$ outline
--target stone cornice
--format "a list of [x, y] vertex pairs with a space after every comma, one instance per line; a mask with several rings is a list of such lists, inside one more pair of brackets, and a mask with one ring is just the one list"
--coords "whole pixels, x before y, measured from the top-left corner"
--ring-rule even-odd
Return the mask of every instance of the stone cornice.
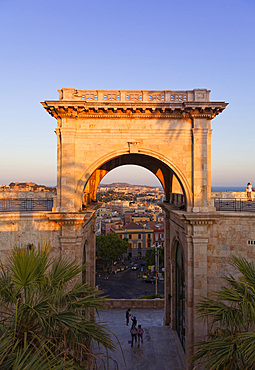
[[160, 203], [159, 205], [161, 206], [163, 210], [169, 212], [169, 216], [172, 213], [178, 215], [178, 218], [188, 225], [206, 225], [211, 224], [222, 218], [222, 215], [218, 212], [198, 212], [200, 213], [192, 212], [188, 212], [180, 210], [176, 207], [170, 204], [166, 203]]
[[67, 214], [61, 213], [57, 213], [57, 212], [49, 215], [49, 220], [53, 221], [59, 224], [74, 225], [81, 225], [83, 224], [86, 217], [84, 213], [65, 213]]
[[204, 213], [202, 212], [200, 213], [183, 213], [180, 217], [186, 224], [195, 225], [208, 225], [212, 224], [217, 221], [220, 217], [220, 215], [215, 212], [208, 213]]
[[68, 105], [61, 102], [55, 101], [46, 101], [41, 103], [50, 115], [57, 119], [66, 118], [76, 118], [89, 119], [93, 118], [100, 119], [119, 119], [123, 118], [144, 119], [165, 119], [169, 118], [174, 119], [204, 118], [208, 119], [212, 119], [224, 110], [228, 103], [208, 103], [198, 107], [194, 102], [193, 107], [186, 106], [186, 103], [174, 104], [169, 103], [168, 106], [160, 104], [154, 104], [142, 106], [135, 104], [132, 106], [129, 104], [121, 105], [117, 102], [115, 106], [100, 106], [94, 103], [88, 105], [84, 101], [82, 106], [76, 102], [72, 105], [70, 101]]
[[211, 119], [224, 110], [227, 105], [225, 102], [209, 102], [209, 95], [210, 91], [205, 89], [199, 89], [184, 91], [149, 91], [145, 90], [137, 91], [117, 90], [113, 91], [103, 90], [87, 90], [61, 89], [59, 92], [59, 101], [48, 101], [42, 102], [43, 107], [55, 118], [81, 118], [112, 119], [117, 118], [152, 119], [181, 118], [185, 119], [192, 118], [202, 118]]

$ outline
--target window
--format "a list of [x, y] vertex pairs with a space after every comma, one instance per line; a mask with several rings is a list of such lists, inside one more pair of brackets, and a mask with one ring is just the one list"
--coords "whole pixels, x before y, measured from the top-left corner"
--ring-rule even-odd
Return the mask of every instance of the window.
[[141, 242], [138, 242], [138, 249], [141, 250]]
[[122, 235], [121, 234], [119, 235], [120, 239], [122, 239]]
[[247, 244], [250, 245], [255, 245], [255, 240], [247, 240]]
[[138, 239], [141, 239], [141, 234], [138, 234]]
[[151, 238], [151, 234], [148, 234], [148, 240], [152, 239]]
[[151, 246], [151, 242], [149, 240], [147, 243], [147, 248], [150, 248]]
[[158, 241], [159, 239], [159, 234], [156, 233], [155, 236], [155, 240]]
[[132, 249], [132, 243], [130, 243], [129, 246], [129, 251], [133, 250]]
[[130, 233], [129, 235], [129, 239], [132, 239], [132, 235]]

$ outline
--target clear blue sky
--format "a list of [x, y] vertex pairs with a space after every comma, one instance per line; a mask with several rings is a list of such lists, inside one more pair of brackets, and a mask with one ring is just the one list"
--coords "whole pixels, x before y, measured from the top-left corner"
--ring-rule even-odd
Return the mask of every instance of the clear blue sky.
[[[255, 133], [254, 102], [255, 72], [255, 0], [182, 0], [98, 0], [68, 0], [0, 0], [0, 79], [1, 83], [0, 96], [1, 115], [0, 148], [0, 183], [6, 184], [12, 181], [31, 181], [51, 185], [56, 185], [56, 140], [54, 132], [56, 120], [48, 115], [41, 105], [40, 101], [58, 99], [57, 88], [70, 87], [80, 89], [134, 89], [183, 90], [197, 88], [211, 89], [211, 100], [229, 102], [227, 109], [212, 121], [212, 185], [244, 185], [249, 181], [255, 185]], [[137, 174], [134, 179], [130, 173], [130, 184], [138, 181]], [[142, 180], [146, 179], [145, 172], [141, 172]]]

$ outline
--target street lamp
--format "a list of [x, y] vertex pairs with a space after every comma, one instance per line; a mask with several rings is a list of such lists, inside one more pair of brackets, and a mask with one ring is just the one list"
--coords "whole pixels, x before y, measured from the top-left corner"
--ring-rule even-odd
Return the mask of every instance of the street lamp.
[[156, 277], [155, 286], [155, 293], [157, 297], [157, 291], [158, 275], [159, 259], [158, 247], [159, 248], [161, 248], [161, 245], [153, 245], [153, 246], [155, 249], [155, 273]]

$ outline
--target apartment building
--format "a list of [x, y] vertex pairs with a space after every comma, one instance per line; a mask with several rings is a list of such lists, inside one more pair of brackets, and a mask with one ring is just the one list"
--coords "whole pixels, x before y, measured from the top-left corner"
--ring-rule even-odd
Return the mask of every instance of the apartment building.
[[139, 225], [133, 222], [131, 222], [125, 225], [116, 224], [111, 227], [111, 232], [119, 235], [121, 239], [126, 238], [128, 239], [129, 243], [128, 257], [141, 258], [145, 257], [147, 249], [152, 247], [153, 241], [153, 229], [151, 229], [145, 225]]

